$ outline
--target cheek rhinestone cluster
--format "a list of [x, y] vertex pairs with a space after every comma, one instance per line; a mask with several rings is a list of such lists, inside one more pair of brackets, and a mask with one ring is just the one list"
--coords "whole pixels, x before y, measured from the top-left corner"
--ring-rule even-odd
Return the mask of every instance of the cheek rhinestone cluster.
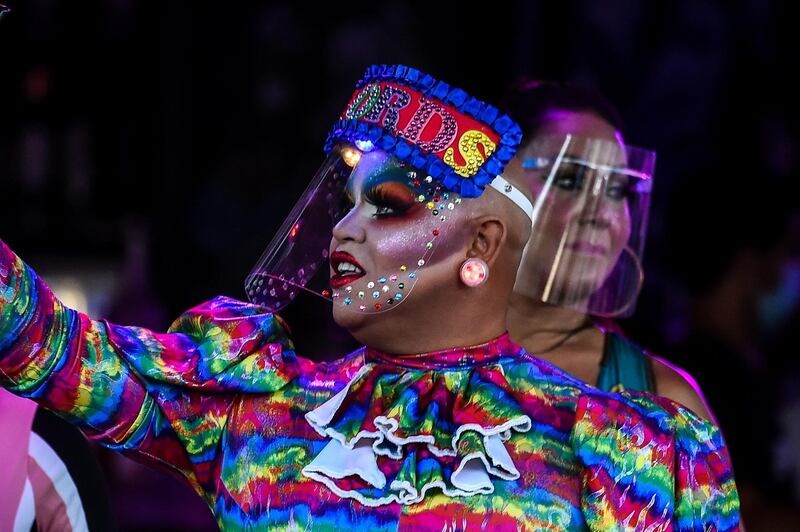
[[[436, 239], [443, 235], [441, 227], [435, 227], [421, 244], [418, 258], [397, 266], [396, 273], [389, 274], [384, 271], [377, 279], [362, 278], [343, 288], [334, 290], [326, 290], [334, 303], [362, 312], [369, 313], [386, 310], [395, 306], [404, 300], [410, 292], [421, 268], [428, 262], [436, 246]], [[462, 200], [457, 194], [446, 190], [441, 183], [429, 176], [420, 179], [414, 170], [407, 172], [408, 184], [415, 192], [417, 202], [423, 205], [430, 214], [442, 222], [446, 221], [448, 211], [453, 211]]]

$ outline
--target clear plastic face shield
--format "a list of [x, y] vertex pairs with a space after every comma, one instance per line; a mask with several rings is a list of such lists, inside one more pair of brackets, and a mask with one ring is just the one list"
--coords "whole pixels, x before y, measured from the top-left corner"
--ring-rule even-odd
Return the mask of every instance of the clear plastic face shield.
[[533, 197], [533, 217], [532, 236], [524, 250], [514, 289], [515, 293], [596, 316], [623, 317], [632, 314], [643, 280], [641, 258], [644, 246], [655, 162], [655, 152], [623, 145], [619, 142], [567, 135], [539, 138], [518, 153]]
[[247, 279], [245, 285], [249, 299], [275, 312], [285, 307], [302, 291], [311, 292], [346, 310], [361, 313], [379, 313], [397, 307], [409, 296], [424, 270], [440, 256], [448, 255], [443, 236], [454, 228], [454, 212], [463, 201], [458, 194], [448, 191], [436, 180], [368, 142], [341, 142], [335, 146]]

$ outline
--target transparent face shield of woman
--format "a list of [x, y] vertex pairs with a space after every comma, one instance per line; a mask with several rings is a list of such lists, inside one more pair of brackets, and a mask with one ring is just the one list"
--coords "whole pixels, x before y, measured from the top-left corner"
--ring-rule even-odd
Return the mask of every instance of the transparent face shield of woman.
[[641, 259], [644, 247], [655, 163], [655, 152], [603, 139], [594, 139], [568, 135], [538, 138], [519, 153], [533, 200], [533, 216], [532, 235], [524, 251], [514, 289], [516, 294], [597, 316], [622, 317], [632, 314], [643, 280]]

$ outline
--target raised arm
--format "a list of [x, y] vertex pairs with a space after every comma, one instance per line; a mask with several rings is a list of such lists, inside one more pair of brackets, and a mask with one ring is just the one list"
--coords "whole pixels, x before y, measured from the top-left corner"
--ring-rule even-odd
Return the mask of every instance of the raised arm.
[[63, 305], [36, 273], [0, 241], [0, 384], [15, 394], [28, 397], [55, 411], [82, 429], [89, 437], [109, 447], [133, 454], [140, 459], [180, 473], [205, 497], [213, 496], [212, 464], [218, 459], [219, 439], [227, 423], [230, 406], [244, 394], [277, 391], [297, 375], [296, 359], [280, 319], [262, 308], [227, 298], [216, 298], [185, 313], [172, 326], [169, 333], [159, 334], [138, 327], [123, 327], [92, 319]]

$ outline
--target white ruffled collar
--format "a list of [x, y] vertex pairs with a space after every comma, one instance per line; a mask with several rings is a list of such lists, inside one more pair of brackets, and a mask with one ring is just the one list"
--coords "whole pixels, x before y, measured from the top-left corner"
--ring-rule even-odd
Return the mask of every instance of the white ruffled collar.
[[[517, 432], [528, 432], [532, 422], [516, 402], [497, 362], [501, 358], [514, 356], [522, 351], [504, 335], [486, 344], [400, 359], [368, 351], [367, 362], [343, 389], [318, 408], [306, 414], [306, 419], [317, 432], [331, 439], [322, 450], [302, 471], [305, 476], [324, 484], [342, 498], [354, 498], [369, 507], [393, 503], [408, 505], [422, 501], [427, 491], [436, 487], [449, 497], [494, 493], [493, 482], [518, 479], [520, 474], [504, 444]], [[432, 362], [437, 369], [426, 368]]]

